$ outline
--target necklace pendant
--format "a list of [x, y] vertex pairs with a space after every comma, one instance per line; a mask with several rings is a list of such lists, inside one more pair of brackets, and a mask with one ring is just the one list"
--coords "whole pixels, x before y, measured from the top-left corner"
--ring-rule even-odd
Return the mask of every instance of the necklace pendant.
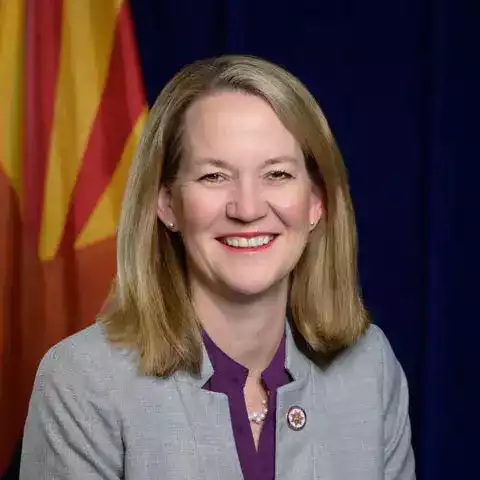
[[267, 403], [265, 399], [264, 401], [262, 401], [263, 406], [263, 410], [260, 412], [252, 412], [252, 413], [248, 415], [249, 421], [250, 421], [256, 424], [260, 424], [264, 422], [268, 413]]

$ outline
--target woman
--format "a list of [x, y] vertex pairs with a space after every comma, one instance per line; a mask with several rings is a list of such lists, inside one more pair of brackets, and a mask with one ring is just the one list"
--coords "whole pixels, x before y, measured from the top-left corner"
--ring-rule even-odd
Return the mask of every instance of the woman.
[[308, 90], [288, 72], [263, 60], [239, 55], [194, 63], [177, 74], [163, 90], [154, 107], [131, 170], [118, 231], [118, 273], [111, 298], [98, 323], [55, 346], [40, 363], [26, 425], [21, 470], [21, 479], [269, 479], [411, 479], [415, 478], [408, 412], [408, 394], [405, 376], [381, 330], [369, 323], [357, 287], [355, 226], [345, 169], [325, 118]]

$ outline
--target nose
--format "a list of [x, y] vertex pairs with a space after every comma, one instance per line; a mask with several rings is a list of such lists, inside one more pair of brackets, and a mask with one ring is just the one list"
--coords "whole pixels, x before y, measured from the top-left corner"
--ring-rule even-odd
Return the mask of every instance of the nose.
[[232, 194], [230, 200], [227, 204], [226, 209], [226, 213], [228, 218], [244, 223], [251, 223], [266, 216], [268, 211], [268, 204], [263, 194], [261, 186], [256, 184], [256, 182], [243, 180], [245, 181], [238, 181], [232, 190]]

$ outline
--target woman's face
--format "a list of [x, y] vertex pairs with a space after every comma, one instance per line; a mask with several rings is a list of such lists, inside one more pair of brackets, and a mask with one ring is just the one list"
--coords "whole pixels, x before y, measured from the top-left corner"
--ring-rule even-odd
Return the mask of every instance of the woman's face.
[[161, 188], [158, 205], [158, 215], [166, 224], [173, 223], [181, 235], [186, 249], [189, 278], [193, 286], [198, 286], [241, 297], [262, 294], [274, 287], [288, 282], [288, 276], [298, 261], [306, 245], [312, 227], [320, 218], [322, 211], [320, 194], [309, 178], [300, 145], [284, 126], [269, 105], [259, 97], [237, 92], [219, 92], [198, 100], [188, 110], [185, 118], [184, 153], [178, 175], [171, 189]]

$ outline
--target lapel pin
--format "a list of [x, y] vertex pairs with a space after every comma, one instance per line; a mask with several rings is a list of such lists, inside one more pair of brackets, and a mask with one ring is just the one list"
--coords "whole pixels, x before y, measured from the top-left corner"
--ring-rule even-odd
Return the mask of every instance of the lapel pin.
[[297, 431], [302, 430], [306, 423], [307, 417], [305, 411], [301, 407], [297, 406], [291, 406], [287, 413], [287, 421], [288, 425], [292, 430]]

